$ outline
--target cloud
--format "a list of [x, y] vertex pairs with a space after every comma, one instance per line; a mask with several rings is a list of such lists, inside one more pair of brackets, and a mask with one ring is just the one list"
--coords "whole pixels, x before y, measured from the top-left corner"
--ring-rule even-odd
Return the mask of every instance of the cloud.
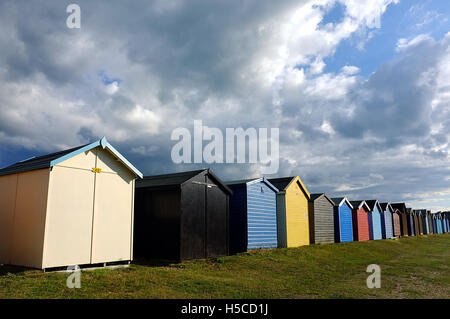
[[426, 36], [419, 36], [403, 49], [403, 55], [397, 60], [383, 64], [365, 81], [360, 82], [349, 90], [347, 97], [354, 106], [350, 112], [342, 113], [341, 109], [348, 109], [347, 102], [333, 117], [332, 126], [344, 136], [360, 138], [364, 136], [377, 139], [382, 147], [394, 147], [405, 144], [417, 144], [424, 147], [426, 141], [435, 125], [433, 117], [438, 110], [433, 108], [433, 102], [438, 96], [437, 91], [439, 74], [445, 69], [444, 65], [448, 56], [449, 36], [437, 42]]
[[399, 52], [403, 51], [416, 45], [420, 44], [425, 41], [432, 41], [432, 38], [428, 35], [424, 34], [420, 34], [411, 39], [402, 38], [398, 40], [396, 50]]
[[342, 72], [345, 75], [352, 75], [356, 74], [360, 72], [360, 69], [358, 67], [354, 66], [349, 66], [347, 65], [341, 68]]
[[[175, 166], [170, 160], [170, 133], [177, 127], [192, 128], [194, 118], [211, 127], [280, 127], [280, 175], [300, 174], [311, 190], [343, 194], [412, 201], [425, 187], [429, 193], [448, 188], [448, 159], [450, 82], [449, 36], [437, 40], [425, 35], [398, 40], [396, 58], [383, 64], [369, 77], [359, 76], [361, 65], [343, 65], [338, 73], [327, 73], [325, 61], [334, 55], [343, 41], [356, 36], [358, 45], [376, 35], [382, 15], [399, 1], [378, 0], [363, 2], [354, 0], [248, 1], [239, 6], [229, 1], [135, 1], [128, 3], [117, 1], [81, 1], [82, 28], [71, 30], [65, 26], [65, 4], [52, 2], [2, 1], [0, 7], [0, 143], [2, 150], [14, 147], [43, 152], [75, 146], [105, 135], [146, 174], [198, 168], [194, 165]], [[252, 177], [259, 171], [258, 165], [231, 165], [212, 165], [224, 179]], [[325, 16], [339, 3], [342, 7], [342, 16], [336, 23], [323, 23]]]
[[[419, 196], [425, 189], [439, 190], [448, 188], [448, 181], [443, 180], [448, 170], [449, 112], [449, 69], [450, 38], [448, 34], [438, 42], [427, 36], [420, 36], [410, 45], [404, 48], [396, 59], [382, 65], [366, 79], [344, 72], [340, 74], [325, 74], [303, 82], [302, 93], [293, 98], [285, 119], [286, 127], [296, 127], [296, 134], [291, 130], [291, 138], [287, 139], [281, 153], [294, 160], [284, 164], [290, 166], [283, 173], [299, 172], [313, 191], [327, 191], [333, 194], [349, 195], [353, 198], [377, 198], [387, 200], [404, 200], [413, 205], [418, 203], [415, 194]], [[433, 209], [441, 209], [448, 201], [443, 197], [439, 207], [433, 204]], [[335, 134], [325, 134], [316, 129], [326, 127]]]
[[109, 84], [105, 85], [105, 90], [107, 94], [112, 95], [116, 93], [119, 89], [119, 85], [117, 81], [115, 81]]

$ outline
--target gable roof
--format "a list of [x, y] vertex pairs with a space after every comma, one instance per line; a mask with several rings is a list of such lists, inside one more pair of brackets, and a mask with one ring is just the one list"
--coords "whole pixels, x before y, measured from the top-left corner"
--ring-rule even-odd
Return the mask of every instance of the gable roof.
[[394, 210], [389, 202], [384, 202], [386, 203], [380, 203], [380, 206], [383, 212], [387, 211], [385, 210], [388, 209], [392, 212], [394, 211], [392, 210]]
[[181, 185], [187, 182], [194, 177], [204, 172], [212, 177], [227, 193], [232, 194], [231, 189], [220, 179], [213, 173], [211, 169], [203, 169], [199, 170], [191, 171], [177, 173], [158, 175], [150, 176], [146, 176], [141, 180], [136, 181], [136, 188], [150, 188], [155, 187], [174, 186]]
[[374, 210], [377, 205], [381, 213], [381, 207], [379, 202], [377, 201], [379, 200], [367, 200], [365, 201], [368, 206], [370, 211], [374, 211]]
[[282, 191], [286, 191], [291, 185], [298, 181], [302, 190], [305, 194], [308, 199], [311, 197], [308, 191], [299, 176], [295, 176], [291, 177], [279, 178], [269, 179], [269, 182], [273, 184], [280, 192]]
[[46, 155], [35, 157], [30, 158], [13, 164], [0, 170], [0, 176], [18, 173], [28, 171], [41, 169], [50, 167], [50, 162], [53, 160], [66, 155], [81, 148], [87, 146], [85, 145], [78, 147], [58, 152], [53, 153]]
[[311, 194], [311, 199], [310, 197], [309, 201], [313, 202], [318, 199], [324, 197], [334, 206], [335, 206], [335, 204], [333, 200], [328, 196], [324, 193], [314, 193], [316, 194]]
[[426, 210], [424, 209], [416, 209], [413, 211], [417, 214], [415, 215], [422, 215], [426, 213]]
[[319, 198], [325, 195], [324, 193], [314, 193], [316, 194], [311, 194], [311, 196], [310, 201], [314, 201]]
[[392, 203], [391, 205], [394, 209], [398, 209], [399, 211], [403, 213], [403, 212], [406, 213], [406, 204], [404, 203]]
[[190, 171], [177, 173], [148, 176], [144, 176], [142, 180], [136, 182], [136, 188], [149, 187], [167, 186], [180, 185], [195, 176], [203, 172], [204, 169], [200, 170]]
[[231, 181], [225, 182], [226, 185], [251, 185], [251, 184], [263, 182], [264, 183], [271, 189], [275, 192], [277, 193], [280, 191], [271, 183], [270, 183], [266, 177], [261, 177], [263, 178], [256, 178], [243, 180]]
[[16, 163], [0, 170], [0, 176], [35, 170], [54, 167], [60, 163], [82, 153], [93, 149], [99, 146], [107, 150], [121, 162], [125, 166], [137, 176], [142, 178], [143, 174], [138, 170], [127, 160], [107, 141], [106, 137], [103, 138], [95, 142], [66, 150], [37, 157], [33, 157], [29, 159]]
[[370, 209], [366, 202], [367, 201], [361, 200], [363, 201], [360, 200], [356, 201], [350, 201], [350, 202], [352, 205], [354, 209], [359, 209], [364, 206], [366, 207], [369, 212], [370, 210]]
[[344, 202], [346, 202], [348, 206], [352, 209], [353, 209], [353, 206], [347, 198], [348, 197], [341, 197], [337, 198], [331, 198], [331, 200], [336, 204], [334, 205], [339, 207], [342, 206]]
[[269, 179], [270, 183], [271, 183], [281, 191], [284, 191], [291, 182], [294, 177], [287, 177], [285, 178], [281, 178]]

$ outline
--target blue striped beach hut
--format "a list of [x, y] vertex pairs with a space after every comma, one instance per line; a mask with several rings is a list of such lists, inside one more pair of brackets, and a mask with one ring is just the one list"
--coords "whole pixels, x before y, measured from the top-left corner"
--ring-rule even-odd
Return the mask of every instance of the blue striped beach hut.
[[[379, 203], [378, 200], [366, 200], [366, 202], [369, 207], [369, 235], [371, 240], [377, 240], [382, 239], [382, 214], [383, 216], [382, 211]], [[384, 215], [383, 218], [384, 220]]]
[[244, 180], [225, 183], [234, 193], [230, 198], [230, 216], [229, 222], [230, 228], [229, 232], [230, 236], [230, 253], [234, 254], [247, 251], [248, 249], [271, 248], [275, 248], [278, 246], [277, 231], [277, 221], [276, 196], [278, 189], [274, 186], [265, 178]]
[[394, 238], [393, 225], [393, 217], [392, 215], [394, 211], [390, 203], [381, 203], [380, 206], [384, 216], [384, 220], [385, 238], [387, 239]]
[[335, 203], [334, 210], [334, 214], [335, 236], [335, 243], [345, 242], [349, 242], [353, 241], [352, 211], [353, 207], [350, 202], [345, 196], [340, 198], [334, 198], [330, 199]]

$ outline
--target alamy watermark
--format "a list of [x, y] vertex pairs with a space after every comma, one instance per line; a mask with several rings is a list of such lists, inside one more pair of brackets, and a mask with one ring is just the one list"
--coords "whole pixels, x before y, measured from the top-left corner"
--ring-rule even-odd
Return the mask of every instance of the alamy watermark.
[[[239, 163], [260, 164], [261, 174], [277, 174], [279, 167], [279, 128], [270, 128], [270, 137], [268, 128], [230, 128], [225, 128], [225, 138], [221, 129], [204, 126], [202, 120], [194, 120], [194, 130], [192, 135], [190, 130], [186, 128], [177, 128], [172, 131], [171, 138], [172, 141], [178, 141], [172, 148], [171, 155], [172, 161], [177, 164], [184, 163], [205, 163], [209, 164], [216, 163]], [[203, 146], [204, 141], [209, 143]]]
[[66, 284], [69, 289], [77, 288], [77, 289], [81, 288], [81, 270], [79, 266], [77, 265], [73, 266], [71, 266], [67, 267], [67, 271], [72, 273], [67, 277]]
[[69, 15], [66, 20], [66, 26], [71, 29], [73, 29], [77, 28], [77, 29], [81, 28], [81, 9], [79, 5], [77, 4], [69, 4], [66, 9], [66, 12], [70, 14]]
[[381, 269], [379, 265], [375, 264], [372, 264], [367, 267], [366, 272], [372, 274], [368, 276], [368, 277], [366, 281], [367, 287], [370, 289], [377, 288], [381, 288]]

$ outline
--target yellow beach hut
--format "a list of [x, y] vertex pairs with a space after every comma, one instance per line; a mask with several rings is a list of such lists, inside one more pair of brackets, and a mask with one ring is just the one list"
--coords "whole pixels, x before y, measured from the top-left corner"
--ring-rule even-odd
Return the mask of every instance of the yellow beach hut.
[[270, 179], [268, 180], [280, 191], [277, 195], [277, 213], [278, 235], [278, 247], [297, 247], [310, 244], [309, 226], [308, 203], [311, 196], [301, 180], [297, 175], [293, 177]]

